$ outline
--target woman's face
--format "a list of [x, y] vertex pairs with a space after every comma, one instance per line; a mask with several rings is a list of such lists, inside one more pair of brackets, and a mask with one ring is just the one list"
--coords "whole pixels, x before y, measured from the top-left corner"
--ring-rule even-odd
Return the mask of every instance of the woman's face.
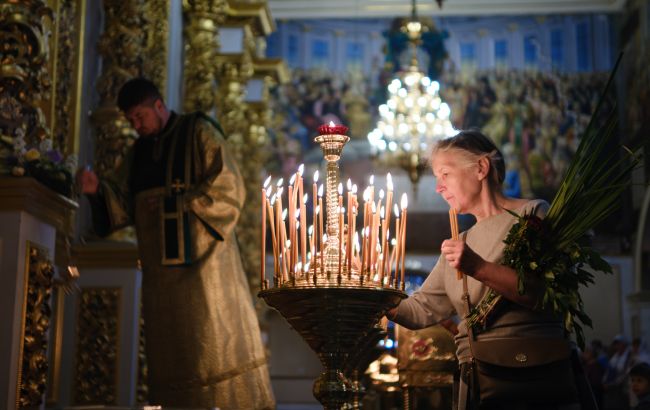
[[451, 149], [451, 150], [438, 152], [434, 155], [432, 163], [434, 176], [436, 177], [436, 192], [440, 194], [450, 206], [455, 209], [458, 213], [470, 213], [479, 200], [479, 194], [482, 187], [479, 169], [478, 161], [474, 162], [457, 150]]

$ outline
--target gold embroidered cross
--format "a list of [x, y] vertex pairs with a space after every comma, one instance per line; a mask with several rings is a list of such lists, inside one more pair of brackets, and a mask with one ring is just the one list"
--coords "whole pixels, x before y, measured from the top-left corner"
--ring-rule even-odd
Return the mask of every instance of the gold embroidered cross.
[[174, 181], [171, 185], [172, 188], [174, 189], [175, 193], [179, 193], [185, 187], [183, 183], [181, 183], [180, 179], [176, 178]]

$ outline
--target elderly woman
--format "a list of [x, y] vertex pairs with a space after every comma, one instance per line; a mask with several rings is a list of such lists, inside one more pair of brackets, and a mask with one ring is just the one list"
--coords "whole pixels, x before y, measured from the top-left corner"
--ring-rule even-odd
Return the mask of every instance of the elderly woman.
[[[428, 327], [457, 313], [464, 318], [468, 315], [468, 307], [463, 299], [465, 288], [472, 306], [476, 306], [491, 287], [507, 300], [490, 321], [486, 329], [471, 332], [476, 341], [527, 338], [563, 340], [567, 337], [562, 322], [550, 312], [535, 308], [542, 289], [533, 279], [527, 280], [526, 293], [520, 294], [517, 289], [518, 279], [517, 272], [501, 263], [506, 235], [517, 220], [507, 209], [520, 215], [526, 213], [544, 217], [549, 205], [546, 201], [509, 198], [502, 193], [505, 170], [503, 156], [491, 140], [479, 132], [464, 131], [451, 138], [439, 141], [432, 151], [431, 162], [437, 185], [436, 190], [457, 213], [474, 215], [476, 223], [456, 240], [447, 239], [441, 245], [441, 257], [419, 290], [388, 313], [388, 317], [397, 323], [411, 329]], [[462, 318], [455, 339], [460, 367], [460, 378], [455, 387], [456, 408], [460, 410], [484, 408], [524, 409], [535, 408], [552, 409], [579, 408], [576, 397], [563, 399], [559, 402], [539, 403], [538, 398], [515, 397], [488, 402], [479, 396], [471, 364], [473, 358], [466, 320]], [[458, 280], [456, 270], [464, 273], [466, 280]]]

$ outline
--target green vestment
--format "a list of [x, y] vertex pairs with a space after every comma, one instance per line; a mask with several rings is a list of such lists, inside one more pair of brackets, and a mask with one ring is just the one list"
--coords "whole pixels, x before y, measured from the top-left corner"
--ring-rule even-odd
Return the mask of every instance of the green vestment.
[[148, 369], [149, 403], [173, 407], [218, 407], [222, 409], [259, 409], [275, 407], [267, 366], [267, 360], [234, 232], [245, 196], [242, 179], [218, 126], [201, 114], [172, 116], [163, 133], [155, 137], [169, 143], [166, 159], [161, 161], [165, 167], [165, 184], [131, 194], [128, 171], [134, 168], [134, 155], [126, 160], [117, 183], [103, 183], [102, 191], [112, 227], [124, 226], [132, 220], [135, 224], [143, 275], [142, 295]]

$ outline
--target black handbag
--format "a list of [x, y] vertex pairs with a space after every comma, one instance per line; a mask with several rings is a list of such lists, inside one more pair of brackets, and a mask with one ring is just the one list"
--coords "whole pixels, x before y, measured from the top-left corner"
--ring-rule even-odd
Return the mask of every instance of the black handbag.
[[[568, 340], [553, 338], [509, 338], [486, 340], [475, 340], [472, 328], [468, 326], [468, 337], [472, 359], [472, 369], [470, 385], [474, 399], [483, 404], [495, 402], [506, 403], [520, 402], [525, 403], [571, 403], [579, 401], [571, 358], [571, 349]], [[466, 275], [463, 275], [464, 298], [469, 312], [470, 306]]]

